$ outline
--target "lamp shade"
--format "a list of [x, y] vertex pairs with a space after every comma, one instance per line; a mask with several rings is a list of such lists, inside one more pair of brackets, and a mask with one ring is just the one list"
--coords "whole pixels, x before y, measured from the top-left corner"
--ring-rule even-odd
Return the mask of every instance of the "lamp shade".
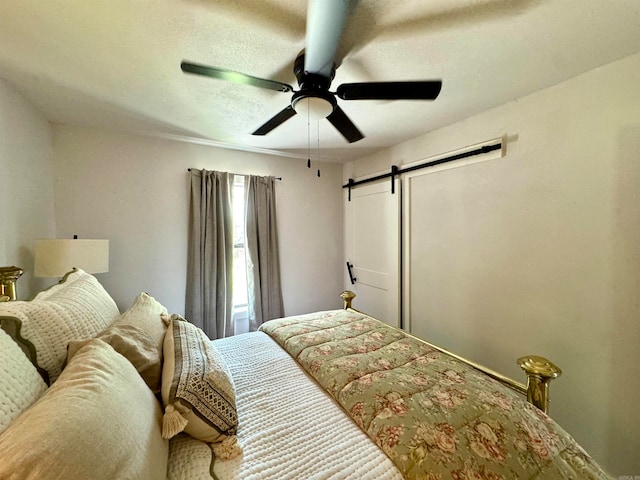
[[97, 239], [43, 239], [36, 241], [35, 258], [35, 269], [34, 276], [39, 277], [61, 277], [74, 268], [79, 268], [91, 274], [109, 272], [109, 240]]

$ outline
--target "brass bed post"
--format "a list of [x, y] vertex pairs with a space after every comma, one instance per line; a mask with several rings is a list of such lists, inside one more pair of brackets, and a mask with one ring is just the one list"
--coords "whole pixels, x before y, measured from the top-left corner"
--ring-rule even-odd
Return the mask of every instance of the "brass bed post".
[[[476, 369], [495, 379], [521, 394], [526, 395], [528, 402], [548, 414], [549, 398], [549, 384], [552, 379], [556, 378], [562, 374], [561, 369], [545, 358], [540, 356], [530, 355], [522, 357], [517, 360], [518, 365], [525, 371], [528, 379], [527, 386], [490, 369], [424, 340], [409, 333], [402, 331], [407, 335]], [[340, 293], [344, 303], [344, 308], [367, 315], [366, 313], [360, 312], [352, 307], [352, 301], [356, 297], [355, 293], [347, 290]]]
[[517, 360], [517, 364], [524, 370], [528, 377], [527, 388], [527, 400], [535, 406], [542, 410], [543, 412], [548, 413], [549, 401], [549, 382], [562, 374], [561, 369], [545, 358], [540, 356], [531, 355], [522, 357]]
[[15, 283], [19, 277], [23, 274], [23, 270], [21, 268], [14, 266], [8, 267], [0, 267], [0, 301], [16, 300], [16, 294]]
[[353, 298], [357, 295], [353, 292], [349, 291], [343, 291], [340, 296], [343, 300], [343, 308], [346, 309], [351, 309], [352, 307], [352, 302]]

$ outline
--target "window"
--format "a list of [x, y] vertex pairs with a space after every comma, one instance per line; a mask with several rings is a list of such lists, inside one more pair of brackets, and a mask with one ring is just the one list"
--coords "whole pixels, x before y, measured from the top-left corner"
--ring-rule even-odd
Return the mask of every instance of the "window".
[[247, 269], [246, 264], [245, 235], [245, 177], [241, 175], [233, 175], [232, 202], [234, 243], [233, 260], [233, 282], [232, 286], [233, 298], [233, 320], [235, 324], [235, 334], [249, 332]]
[[[185, 312], [191, 321], [202, 328], [210, 338], [222, 338], [240, 332], [257, 329], [265, 320], [283, 317], [283, 306], [277, 246], [274, 176], [235, 175], [227, 172], [203, 170], [191, 172], [191, 192], [189, 240], [189, 261], [187, 271], [187, 285]], [[205, 268], [210, 264], [215, 263], [215, 269]], [[217, 201], [224, 194], [225, 201]], [[264, 263], [268, 268], [259, 268]], [[245, 231], [247, 223], [250, 227]]]

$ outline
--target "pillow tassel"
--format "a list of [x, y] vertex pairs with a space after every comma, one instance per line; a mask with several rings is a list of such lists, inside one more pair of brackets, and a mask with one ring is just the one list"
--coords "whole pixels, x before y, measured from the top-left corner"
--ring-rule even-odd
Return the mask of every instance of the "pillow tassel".
[[163, 417], [162, 434], [163, 439], [169, 439], [173, 437], [184, 430], [188, 422], [174, 406], [173, 404], [168, 404]]
[[160, 315], [161, 319], [165, 325], [165, 326], [169, 326], [169, 325], [171, 321], [171, 315], [165, 313], [161, 313]]
[[242, 453], [242, 449], [238, 443], [236, 434], [226, 438], [221, 442], [212, 444], [211, 448], [216, 458], [223, 460], [227, 460], [232, 459], [236, 457]]

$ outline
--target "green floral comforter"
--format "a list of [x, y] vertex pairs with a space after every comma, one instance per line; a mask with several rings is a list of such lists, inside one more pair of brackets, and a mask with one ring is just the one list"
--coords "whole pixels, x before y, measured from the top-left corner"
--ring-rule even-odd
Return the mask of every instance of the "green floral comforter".
[[260, 328], [281, 345], [309, 374], [315, 378], [352, 418], [389, 457], [407, 479], [497, 480], [502, 479], [600, 479], [609, 478], [573, 439], [551, 419], [512, 390], [472, 368], [381, 322], [361, 314], [343, 310], [336, 310], [269, 321]]

